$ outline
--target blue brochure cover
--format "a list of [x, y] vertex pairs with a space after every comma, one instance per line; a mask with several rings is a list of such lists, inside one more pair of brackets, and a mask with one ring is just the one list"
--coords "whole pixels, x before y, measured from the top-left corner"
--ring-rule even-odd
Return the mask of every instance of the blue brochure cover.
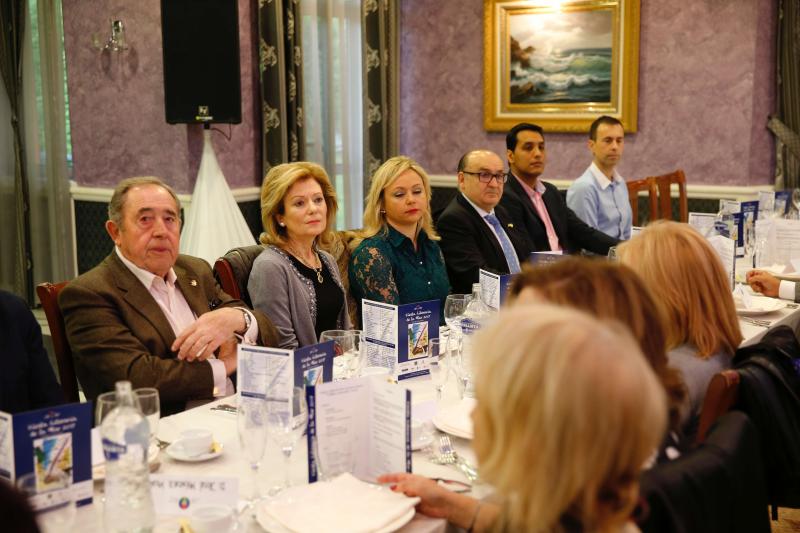
[[436, 300], [427, 301], [407, 304], [398, 306], [397, 379], [402, 380], [420, 376], [430, 375], [428, 355], [428, 347], [430, 339], [438, 339], [439, 331], [440, 301]]
[[72, 477], [72, 491], [77, 505], [85, 505], [92, 502], [93, 487], [91, 467], [91, 446], [92, 404], [87, 402], [63, 405], [15, 414], [0, 412], [0, 476], [12, 482], [27, 474], [35, 473], [39, 491], [46, 491], [57, 477], [65, 475]]
[[333, 380], [334, 341], [333, 340], [308, 346], [294, 350], [294, 387], [312, 386]]
[[531, 252], [529, 259], [530, 263], [537, 265], [543, 265], [552, 263], [557, 262], [564, 259], [567, 255], [559, 253], [547, 252]]
[[495, 310], [500, 308], [505, 302], [508, 294], [508, 290], [513, 274], [497, 274], [480, 268], [479, 273], [479, 280], [481, 287], [481, 296], [484, 303]]
[[781, 215], [786, 215], [789, 211], [791, 206], [791, 202], [792, 190], [782, 190], [780, 191], [775, 191], [774, 198], [774, 213]]
[[745, 202], [741, 202], [739, 208], [739, 212], [733, 214], [734, 223], [736, 227], [736, 257], [743, 257], [744, 253], [744, 249], [745, 227], [749, 225], [751, 230], [755, 232], [755, 222], [758, 216], [758, 201], [749, 201]]

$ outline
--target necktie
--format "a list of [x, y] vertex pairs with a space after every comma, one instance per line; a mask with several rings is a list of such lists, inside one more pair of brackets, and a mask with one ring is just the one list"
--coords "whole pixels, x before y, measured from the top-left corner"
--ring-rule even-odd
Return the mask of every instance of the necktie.
[[514, 248], [497, 217], [492, 214], [488, 214], [484, 218], [494, 229], [505, 257], [510, 273], [513, 274], [520, 272], [520, 265]]

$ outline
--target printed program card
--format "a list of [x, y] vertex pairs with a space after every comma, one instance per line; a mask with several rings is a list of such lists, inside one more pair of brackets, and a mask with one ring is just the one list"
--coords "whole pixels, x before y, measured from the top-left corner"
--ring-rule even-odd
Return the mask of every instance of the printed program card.
[[309, 419], [307, 435], [309, 454], [309, 482], [314, 482], [331, 472], [349, 471], [362, 480], [373, 481], [382, 473], [403, 471], [411, 472], [411, 391], [374, 377], [365, 377], [329, 383], [307, 388], [307, 396]]
[[429, 340], [438, 338], [439, 330], [440, 302], [436, 300], [406, 304], [398, 306], [364, 299], [362, 303], [363, 341], [368, 366], [380, 366], [386, 368], [394, 368], [395, 375], [398, 380], [430, 376], [428, 353]]
[[301, 387], [333, 381], [334, 340], [291, 350], [265, 347], [240, 345], [238, 374], [240, 395], [244, 398], [249, 397], [264, 399], [268, 398], [287, 399], [292, 387]]
[[729, 278], [731, 291], [735, 286], [735, 275], [736, 245], [734, 239], [719, 235], [715, 235], [707, 239], [717, 253]]
[[697, 230], [703, 237], [708, 238], [716, 234], [715, 226], [716, 214], [708, 213], [689, 212], [688, 215], [688, 224]]
[[91, 444], [92, 404], [87, 402], [63, 405], [15, 414], [0, 412], [0, 477], [12, 482], [27, 474], [35, 473], [37, 488], [46, 492], [58, 477], [71, 476], [73, 497], [78, 506], [92, 503], [93, 487], [91, 467]]
[[505, 302], [507, 297], [509, 285], [513, 275], [511, 274], [497, 274], [481, 269], [479, 271], [479, 280], [481, 288], [481, 296], [482, 300], [485, 304], [493, 309], [498, 310]]

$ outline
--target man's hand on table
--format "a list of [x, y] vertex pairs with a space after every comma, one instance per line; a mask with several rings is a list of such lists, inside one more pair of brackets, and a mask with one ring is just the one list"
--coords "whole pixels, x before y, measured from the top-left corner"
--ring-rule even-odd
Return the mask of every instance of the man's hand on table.
[[244, 329], [245, 323], [242, 310], [237, 308], [222, 308], [200, 315], [195, 322], [182, 331], [171, 347], [173, 351], [178, 351], [178, 359], [190, 361], [208, 359], [222, 344], [230, 339], [235, 333]]
[[747, 273], [747, 282], [753, 290], [766, 296], [777, 298], [779, 295], [780, 280], [776, 277], [768, 272], [757, 270], [752, 270]]

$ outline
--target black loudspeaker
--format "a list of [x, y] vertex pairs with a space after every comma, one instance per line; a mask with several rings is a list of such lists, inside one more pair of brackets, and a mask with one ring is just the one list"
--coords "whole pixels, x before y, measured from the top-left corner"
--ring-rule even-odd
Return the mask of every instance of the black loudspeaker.
[[238, 18], [237, 0], [161, 0], [165, 106], [166, 120], [169, 124], [184, 123], [241, 123], [241, 93]]

